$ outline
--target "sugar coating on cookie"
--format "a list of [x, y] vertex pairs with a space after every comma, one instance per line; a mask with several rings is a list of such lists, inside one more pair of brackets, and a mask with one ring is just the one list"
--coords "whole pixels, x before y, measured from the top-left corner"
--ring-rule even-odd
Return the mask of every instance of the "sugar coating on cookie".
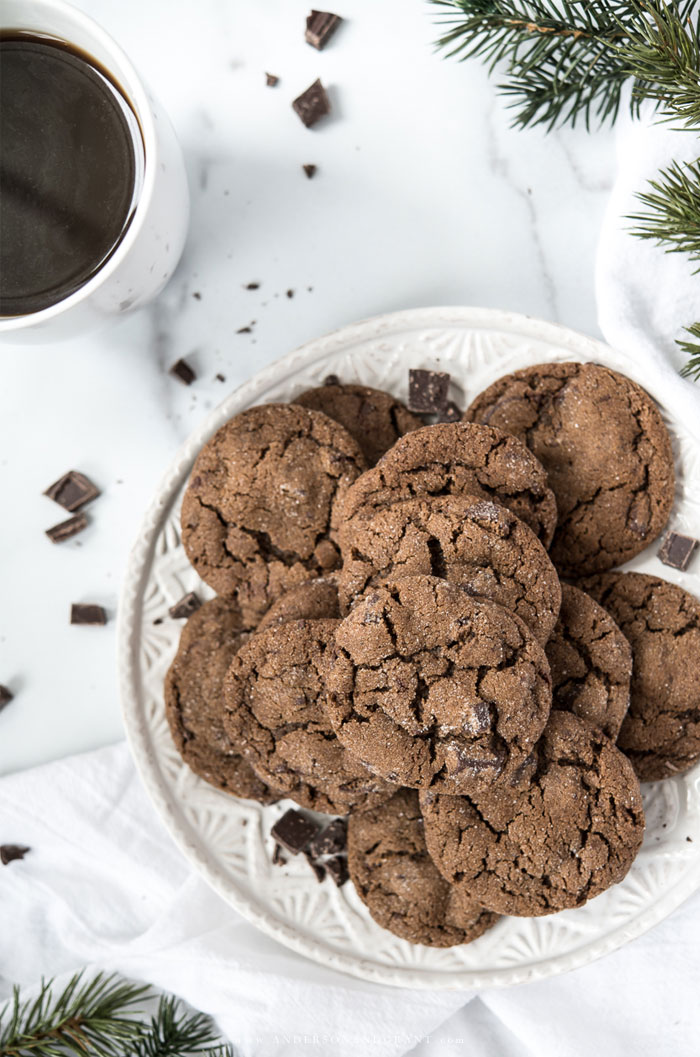
[[559, 618], [545, 649], [552, 676], [553, 708], [571, 712], [596, 726], [616, 741], [629, 706], [632, 671], [632, 652], [628, 641], [609, 613], [587, 593], [569, 584], [561, 584], [562, 602]]
[[617, 743], [632, 762], [641, 781], [653, 781], [685, 773], [700, 760], [700, 600], [676, 585], [657, 577], [639, 573], [610, 572], [585, 579], [582, 584], [612, 615], [631, 645], [633, 657], [630, 704]]
[[225, 733], [223, 725], [223, 682], [227, 669], [238, 650], [248, 639], [250, 630], [234, 602], [214, 598], [201, 606], [188, 620], [182, 631], [177, 653], [166, 675], [164, 692], [166, 715], [174, 742], [182, 758], [194, 772], [211, 784], [234, 795], [268, 803], [278, 799], [280, 795], [258, 777], [245, 759], [232, 745]]
[[355, 518], [366, 519], [376, 510], [406, 499], [462, 493], [492, 500], [506, 506], [532, 529], [546, 547], [553, 537], [557, 516], [554, 496], [548, 484], [546, 472], [531, 452], [520, 440], [492, 427], [463, 423], [429, 425], [401, 438], [376, 466], [366, 472], [351, 486], [339, 507], [342, 523], [341, 536], [344, 540]]
[[414, 576], [390, 582], [368, 593], [337, 627], [328, 669], [325, 708], [337, 736], [349, 750], [387, 780], [415, 788], [433, 788], [455, 793], [481, 788], [513, 776], [526, 761], [547, 720], [551, 704], [551, 682], [545, 653], [521, 619], [492, 601], [471, 597], [460, 588], [432, 576]]
[[224, 726], [229, 738], [247, 758], [258, 774], [303, 807], [340, 814], [359, 804], [381, 803], [391, 795], [393, 788], [351, 755], [334, 735], [321, 704], [325, 691], [324, 675], [327, 651], [339, 622], [333, 620], [297, 620], [269, 627], [252, 635], [234, 658], [224, 681]]
[[325, 385], [308, 390], [295, 398], [294, 404], [322, 412], [341, 424], [356, 440], [369, 466], [375, 465], [379, 458], [402, 436], [423, 426], [423, 421], [409, 411], [403, 403], [389, 393], [362, 385], [338, 383]]
[[200, 576], [221, 595], [236, 597], [246, 613], [261, 615], [273, 600], [298, 583], [326, 574], [339, 564], [334, 517], [335, 504], [366, 465], [357, 444], [344, 428], [321, 413], [290, 405], [272, 404], [251, 408], [228, 422], [205, 444], [195, 462], [183, 502], [181, 519], [183, 544], [188, 557]]
[[341, 616], [336, 579], [334, 575], [305, 582], [287, 592], [275, 601], [257, 626], [259, 631], [271, 626], [287, 623], [292, 620], [307, 619], [317, 620], [339, 618]]
[[670, 437], [654, 401], [640, 386], [619, 373], [592, 363], [546, 363], [520, 370], [497, 381], [476, 398], [464, 416], [467, 421], [492, 425], [522, 439], [545, 467], [556, 498], [559, 520], [551, 551], [555, 565], [568, 576], [603, 571], [632, 558], [657, 538], [667, 521], [674, 498], [674, 471]]
[[645, 825], [640, 787], [630, 762], [602, 732], [572, 714], [554, 711], [537, 748], [537, 766], [531, 782], [521, 793], [504, 796], [486, 794], [476, 799], [441, 795], [431, 790], [420, 795], [427, 845], [434, 862], [447, 881], [465, 886], [468, 896], [496, 913], [520, 916], [539, 916], [582, 905], [625, 877], [641, 845]]
[[544, 548], [530, 528], [505, 507], [477, 497], [459, 494], [402, 501], [377, 510], [368, 520], [356, 519], [342, 540], [343, 563], [339, 578], [341, 605], [346, 608], [360, 595], [386, 581], [409, 575], [435, 575], [463, 587], [469, 594], [491, 599], [520, 616], [542, 645], [548, 640], [555, 626], [561, 600], [559, 577]]
[[467, 896], [465, 886], [452, 886], [442, 878], [429, 855], [425, 842], [424, 827], [416, 790], [400, 789], [386, 804], [374, 809], [351, 812], [348, 821], [348, 863], [350, 875], [359, 896], [379, 925], [411, 943], [443, 948], [471, 942], [496, 923], [498, 915], [485, 911]]

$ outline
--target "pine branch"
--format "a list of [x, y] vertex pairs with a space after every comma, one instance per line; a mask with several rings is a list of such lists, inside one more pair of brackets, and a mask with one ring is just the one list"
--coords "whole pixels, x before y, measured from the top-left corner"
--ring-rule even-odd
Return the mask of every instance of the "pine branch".
[[[680, 371], [683, 376], [694, 378], [696, 380], [700, 380], [700, 345], [696, 342], [690, 342], [678, 339], [677, 343], [680, 348], [688, 357], [688, 361]], [[700, 321], [685, 329], [688, 333], [695, 338], [700, 339]]]
[[220, 1038], [213, 1029], [211, 1020], [202, 1013], [180, 1013], [178, 1000], [172, 997], [161, 997], [156, 1015], [151, 1020], [148, 1030], [132, 1049], [133, 1057], [180, 1057], [184, 1054], [206, 1054], [212, 1057], [233, 1057], [233, 1050], [230, 1046], [212, 1045]]
[[650, 190], [636, 196], [647, 207], [647, 211], [630, 215], [628, 219], [633, 222], [632, 234], [643, 239], [651, 239], [664, 248], [666, 252], [682, 252], [687, 254], [693, 264], [697, 265], [693, 272], [700, 272], [700, 160], [682, 165], [674, 161], [667, 169], [661, 171], [658, 179], [649, 182]]

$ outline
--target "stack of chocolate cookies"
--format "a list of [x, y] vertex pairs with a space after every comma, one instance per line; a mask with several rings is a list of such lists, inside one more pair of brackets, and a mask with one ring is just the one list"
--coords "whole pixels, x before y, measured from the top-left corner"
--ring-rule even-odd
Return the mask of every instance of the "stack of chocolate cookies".
[[[252, 407], [223, 426], [199, 452], [182, 505], [182, 540], [191, 564], [218, 595], [190, 616], [165, 683], [166, 709], [175, 744], [189, 767], [225, 792], [267, 803], [287, 797], [304, 809], [347, 817], [347, 867], [360, 897], [379, 924], [411, 942], [443, 947], [470, 942], [503, 915], [535, 916], [581, 905], [624, 877], [642, 844], [644, 817], [639, 783], [683, 773], [700, 759], [700, 602], [680, 588], [657, 577], [614, 570], [651, 544], [665, 527], [674, 497], [671, 442], [656, 405], [638, 384], [594, 363], [534, 366], [499, 380], [476, 399], [460, 421], [427, 425], [388, 393], [332, 380], [293, 402]], [[295, 826], [309, 841], [318, 827]]]

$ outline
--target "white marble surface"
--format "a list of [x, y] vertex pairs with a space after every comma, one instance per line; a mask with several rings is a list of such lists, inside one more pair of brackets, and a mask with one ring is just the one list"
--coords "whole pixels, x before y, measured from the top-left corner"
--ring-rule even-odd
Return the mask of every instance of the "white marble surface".
[[[396, 309], [433, 304], [469, 304], [507, 308], [558, 321], [598, 337], [593, 286], [594, 247], [614, 169], [612, 134], [515, 132], [482, 67], [443, 60], [432, 50], [434, 11], [422, 0], [349, 0], [337, 9], [347, 20], [322, 54], [302, 41], [307, 4], [297, 0], [149, 0], [83, 0], [81, 5], [117, 38], [168, 110], [183, 145], [191, 184], [193, 222], [184, 256], [174, 279], [153, 305], [99, 333], [67, 345], [0, 348], [0, 677], [17, 695], [0, 716], [0, 773], [117, 740], [122, 734], [115, 669], [115, 615], [120, 580], [143, 510], [178, 446], [212, 406], [258, 367], [317, 334], [362, 317]], [[74, 540], [54, 547], [43, 534], [64, 512], [40, 493], [67, 468], [83, 469], [104, 491], [90, 509], [91, 526]], [[319, 75], [330, 89], [334, 116], [315, 130], [305, 130], [290, 108], [291, 100]], [[107, 628], [70, 627], [68, 619], [72, 601], [96, 601], [108, 609]], [[167, 366], [186, 355], [199, 377], [189, 389], [168, 375]], [[317, 177], [309, 182], [300, 169], [306, 161], [319, 165]], [[276, 89], [265, 87], [266, 69], [281, 77]], [[252, 336], [234, 333], [255, 319]], [[262, 284], [254, 293], [243, 288], [252, 280]]]

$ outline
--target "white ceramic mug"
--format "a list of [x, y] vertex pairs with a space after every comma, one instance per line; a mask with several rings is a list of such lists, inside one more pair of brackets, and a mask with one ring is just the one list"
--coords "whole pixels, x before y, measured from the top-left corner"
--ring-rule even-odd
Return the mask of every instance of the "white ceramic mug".
[[114, 316], [146, 303], [160, 291], [174, 271], [184, 246], [189, 216], [189, 197], [182, 154], [173, 129], [164, 111], [146, 88], [125, 54], [105, 31], [81, 11], [62, 0], [3, 0], [0, 10], [0, 30], [23, 30], [59, 38], [91, 55], [111, 75], [137, 117], [142, 142], [134, 145], [143, 156], [143, 174], [131, 223], [109, 259], [85, 284], [62, 300], [42, 310], [24, 315], [0, 317], [0, 340], [11, 342], [47, 342], [76, 336]]

